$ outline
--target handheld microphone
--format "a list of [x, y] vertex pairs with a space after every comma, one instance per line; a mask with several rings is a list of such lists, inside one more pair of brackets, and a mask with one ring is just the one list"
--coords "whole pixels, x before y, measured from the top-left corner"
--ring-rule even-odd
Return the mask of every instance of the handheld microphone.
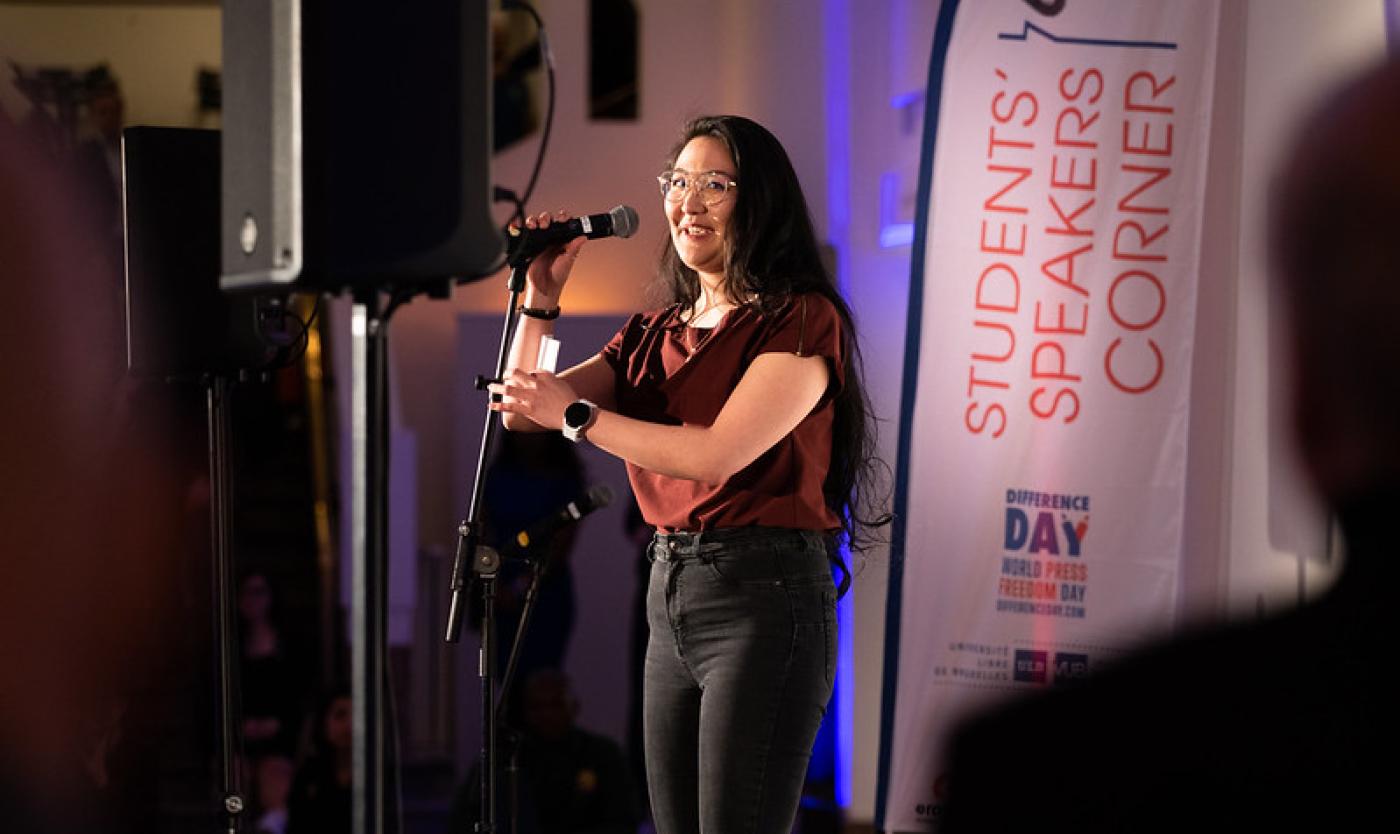
[[530, 550], [533, 545], [545, 542], [561, 529], [577, 522], [590, 513], [611, 504], [614, 498], [614, 491], [606, 485], [595, 485], [582, 495], [568, 503], [558, 511], [538, 521], [525, 530], [521, 531], [507, 541], [501, 549], [501, 556], [518, 556]]
[[547, 227], [533, 229], [509, 228], [508, 254], [512, 262], [535, 257], [549, 247], [561, 245], [581, 236], [593, 239], [615, 236], [623, 238], [630, 237], [637, 229], [639, 217], [635, 209], [626, 205], [618, 205], [606, 214], [596, 214], [573, 218], [567, 221], [552, 223]]

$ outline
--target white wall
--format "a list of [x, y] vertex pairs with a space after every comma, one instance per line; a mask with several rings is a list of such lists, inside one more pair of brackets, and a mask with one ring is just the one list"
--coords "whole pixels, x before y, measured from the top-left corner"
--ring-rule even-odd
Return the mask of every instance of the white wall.
[[191, 126], [198, 124], [196, 74], [199, 69], [218, 69], [221, 61], [221, 13], [217, 4], [198, 6], [0, 4], [0, 60], [0, 84], [0, 107], [17, 119], [28, 111], [28, 103], [12, 86], [9, 61], [15, 61], [29, 71], [37, 67], [66, 67], [81, 71], [106, 61], [126, 92], [128, 125]]
[[1301, 0], [1257, 0], [1248, 5], [1243, 83], [1244, 89], [1237, 311], [1233, 393], [1233, 415], [1225, 608], [1232, 617], [1249, 617], [1292, 605], [1327, 586], [1337, 566], [1326, 563], [1327, 525], [1316, 499], [1303, 482], [1292, 450], [1286, 411], [1287, 381], [1282, 371], [1286, 358], [1270, 335], [1272, 306], [1265, 269], [1264, 220], [1269, 177], [1298, 121], [1324, 90], [1385, 54], [1383, 4], [1377, 0], [1336, 0], [1323, 4]]

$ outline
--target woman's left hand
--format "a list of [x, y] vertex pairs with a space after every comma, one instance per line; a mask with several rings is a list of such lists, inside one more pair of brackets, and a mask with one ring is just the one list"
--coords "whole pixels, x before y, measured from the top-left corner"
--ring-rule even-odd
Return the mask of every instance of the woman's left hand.
[[544, 371], [525, 372], [517, 369], [510, 372], [501, 383], [488, 386], [489, 392], [503, 396], [500, 402], [491, 402], [491, 410], [519, 414], [528, 418], [545, 429], [558, 430], [562, 428], [564, 410], [579, 398], [572, 387], [552, 373]]

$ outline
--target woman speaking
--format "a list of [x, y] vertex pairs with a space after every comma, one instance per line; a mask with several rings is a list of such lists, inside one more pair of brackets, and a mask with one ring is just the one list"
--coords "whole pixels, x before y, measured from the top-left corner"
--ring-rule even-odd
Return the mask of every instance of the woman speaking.
[[[851, 316], [821, 261], [805, 199], [786, 152], [767, 130], [745, 117], [713, 116], [690, 121], [658, 180], [671, 240], [660, 263], [660, 276], [672, 298], [667, 308], [633, 316], [599, 354], [557, 375], [534, 369], [541, 335], [552, 332], [564, 287], [584, 238], [542, 253], [529, 267], [527, 292], [505, 379], [492, 389], [508, 430], [557, 430], [623, 459], [645, 520], [656, 528], [647, 603], [650, 637], [644, 675], [644, 730], [648, 785], [658, 834], [788, 832], [793, 824], [812, 745], [833, 687], [836, 648], [833, 566], [841, 539], [859, 548], [866, 522], [862, 502], [875, 462]], [[529, 229], [567, 217], [529, 217]]]

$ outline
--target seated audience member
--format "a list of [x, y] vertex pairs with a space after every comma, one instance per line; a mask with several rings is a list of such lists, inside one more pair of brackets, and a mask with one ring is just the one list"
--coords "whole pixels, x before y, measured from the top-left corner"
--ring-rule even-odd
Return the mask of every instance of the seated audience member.
[[[487, 473], [483, 512], [485, 541], [504, 555], [521, 556], [512, 552], [516, 535], [554, 514], [585, 492], [586, 472], [576, 445], [557, 433], [503, 432]], [[521, 683], [538, 669], [563, 667], [576, 617], [576, 596], [570, 560], [580, 527], [570, 526], [531, 544], [533, 555], [543, 561], [546, 569], [538, 585], [535, 603], [519, 653], [507, 716], [516, 724]], [[531, 581], [531, 569], [518, 558], [506, 558], [500, 568], [496, 596], [497, 675], [504, 675]], [[474, 607], [471, 626], [480, 626], [479, 611]]]
[[294, 772], [293, 764], [288, 757], [277, 754], [268, 754], [259, 759], [254, 770], [254, 790], [256, 817], [255, 834], [285, 834], [287, 829], [288, 803]]
[[352, 702], [347, 689], [333, 691], [323, 702], [313, 720], [311, 750], [297, 769], [288, 800], [287, 834], [343, 834], [351, 830], [353, 789]]
[[295, 752], [299, 714], [304, 709], [303, 670], [306, 664], [292, 652], [276, 616], [275, 591], [266, 573], [252, 571], [243, 576], [238, 586], [237, 606], [240, 632], [240, 672], [243, 741], [245, 754], [254, 759], [269, 755], [289, 756]]
[[[520, 783], [516, 801], [521, 809], [519, 831], [543, 834], [634, 834], [638, 821], [632, 782], [621, 747], [610, 739], [584, 730], [573, 724], [579, 710], [565, 673], [544, 668], [533, 673], [525, 683], [522, 701], [524, 732], [519, 751]], [[479, 764], [459, 790], [453, 809], [451, 831], [470, 831], [479, 817], [480, 795]], [[511, 806], [506, 771], [509, 753], [503, 740], [498, 763], [497, 827], [509, 831], [508, 810]]]
[[1023, 702], [973, 721], [957, 734], [951, 751], [945, 832], [1186, 831], [1207, 827], [1233, 831], [1361, 831], [1390, 816], [1388, 758], [1393, 753], [1395, 686], [1388, 664], [1397, 573], [1395, 520], [1400, 517], [1400, 243], [1400, 63], [1391, 61], [1338, 90], [1307, 120], [1282, 168], [1271, 199], [1271, 238], [1275, 289], [1286, 316], [1297, 441], [1312, 480], [1340, 521], [1346, 544], [1345, 566], [1336, 584], [1318, 599], [1280, 617], [1191, 636], [1113, 666], [1079, 687]]

